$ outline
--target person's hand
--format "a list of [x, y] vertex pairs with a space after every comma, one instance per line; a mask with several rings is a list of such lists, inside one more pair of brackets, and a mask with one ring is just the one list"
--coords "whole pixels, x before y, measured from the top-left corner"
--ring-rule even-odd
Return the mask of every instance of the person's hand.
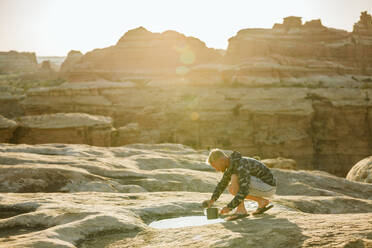
[[232, 210], [228, 207], [224, 207], [224, 208], [220, 210], [220, 214], [222, 215], [226, 214]]
[[203, 208], [209, 208], [213, 205], [214, 201], [215, 200], [204, 200], [202, 204]]

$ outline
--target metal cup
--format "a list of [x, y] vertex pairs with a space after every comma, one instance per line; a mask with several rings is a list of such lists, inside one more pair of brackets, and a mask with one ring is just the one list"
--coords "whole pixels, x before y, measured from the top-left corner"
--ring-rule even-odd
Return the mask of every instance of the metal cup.
[[218, 208], [207, 208], [206, 213], [207, 211], [207, 219], [217, 219], [219, 215], [219, 213]]

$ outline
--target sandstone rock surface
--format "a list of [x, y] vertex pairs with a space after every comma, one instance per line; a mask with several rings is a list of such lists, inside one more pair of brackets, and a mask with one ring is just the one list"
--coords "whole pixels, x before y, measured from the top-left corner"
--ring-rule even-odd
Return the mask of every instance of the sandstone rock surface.
[[111, 143], [112, 121], [110, 117], [99, 116], [82, 113], [59, 113], [55, 114], [26, 116], [17, 118], [19, 126], [14, 142], [19, 143], [33, 144], [48, 143], [63, 143], [80, 144], [82, 143], [101, 146], [109, 146]]
[[347, 179], [352, 181], [356, 181], [368, 183], [372, 183], [372, 156], [370, 156], [360, 161], [352, 167], [352, 168], [347, 175]]
[[13, 136], [13, 134], [16, 129], [18, 125], [15, 121], [8, 119], [0, 115], [0, 143], [10, 143], [11, 140]]
[[[22, 145], [0, 144], [0, 202], [0, 247], [117, 247], [162, 247], [167, 246], [186, 247], [369, 247], [372, 243], [371, 222], [372, 188], [370, 184], [349, 181], [324, 172], [297, 171], [273, 169], [278, 181], [278, 191], [273, 201], [275, 207], [264, 215], [239, 220], [196, 227], [183, 227], [172, 229], [154, 229], [147, 225], [154, 220], [183, 216], [202, 215], [200, 202], [210, 197], [214, 187], [221, 176], [204, 163], [208, 152], [202, 150], [198, 151], [182, 145], [168, 144], [139, 144], [108, 148], [83, 145], [51, 144], [41, 145]], [[217, 203], [218, 208], [224, 206], [233, 198], [228, 194], [223, 194]], [[254, 211], [256, 206], [246, 201], [247, 211]]]

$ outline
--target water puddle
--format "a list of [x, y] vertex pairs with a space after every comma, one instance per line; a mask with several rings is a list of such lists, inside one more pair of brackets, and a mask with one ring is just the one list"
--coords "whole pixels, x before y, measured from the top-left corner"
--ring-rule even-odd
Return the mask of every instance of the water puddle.
[[225, 220], [221, 218], [208, 220], [206, 216], [188, 216], [184, 217], [174, 218], [169, 219], [165, 219], [157, 221], [155, 221], [149, 224], [149, 226], [158, 229], [178, 228], [180, 227], [199, 226], [218, 223], [225, 222]]
[[[208, 220], [205, 214], [198, 216], [189, 216], [174, 218], [158, 220], [153, 222], [149, 224], [149, 226], [158, 229], [162, 229], [175, 228], [195, 226], [199, 226], [218, 223], [227, 222], [221, 218]], [[277, 203], [273, 203], [276, 212], [289, 211], [295, 211], [292, 209]], [[248, 212], [253, 212], [257, 207], [257, 203], [250, 201], [246, 201], [245, 206]], [[270, 211], [268, 211], [265, 217], [270, 216]], [[251, 218], [256, 218], [258, 217], [251, 216]]]

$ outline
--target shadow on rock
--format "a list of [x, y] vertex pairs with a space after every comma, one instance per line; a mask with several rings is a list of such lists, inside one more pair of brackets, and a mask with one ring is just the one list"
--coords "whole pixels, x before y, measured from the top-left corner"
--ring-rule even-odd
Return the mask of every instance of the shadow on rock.
[[300, 247], [308, 237], [302, 234], [301, 228], [297, 225], [284, 218], [277, 218], [273, 215], [266, 214], [256, 218], [249, 217], [233, 221], [229, 221], [222, 224], [225, 228], [233, 232], [239, 233], [241, 237], [226, 241], [226, 244], [218, 244], [224, 247]]

